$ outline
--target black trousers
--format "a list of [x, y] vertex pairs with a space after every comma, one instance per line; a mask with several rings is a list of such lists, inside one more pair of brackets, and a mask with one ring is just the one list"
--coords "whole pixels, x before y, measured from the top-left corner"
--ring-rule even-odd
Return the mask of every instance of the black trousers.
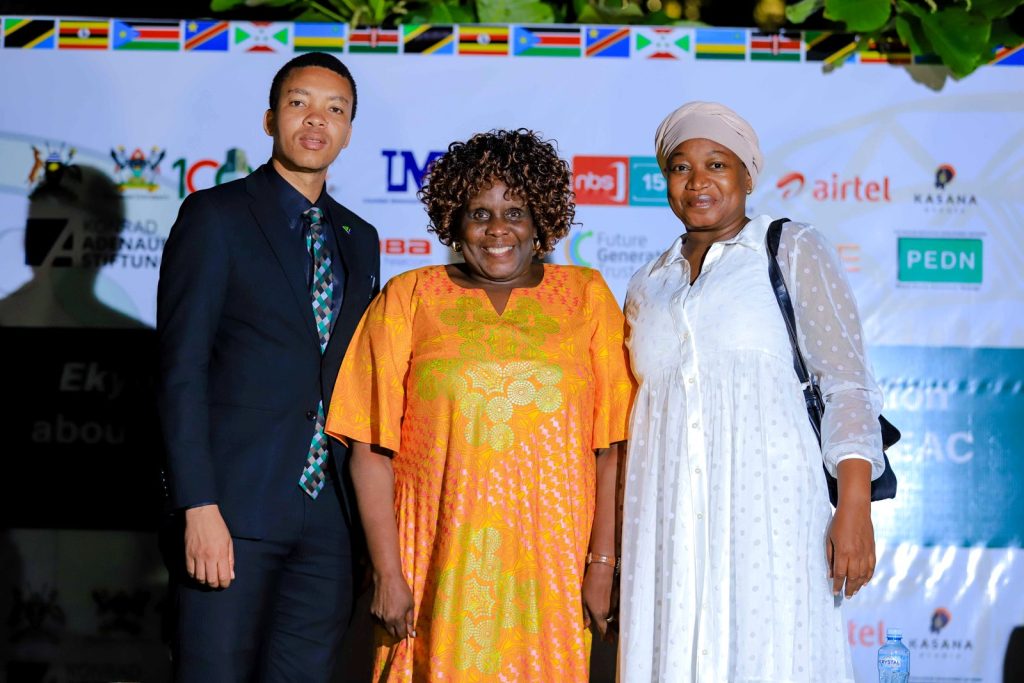
[[263, 540], [233, 538], [236, 577], [227, 589], [215, 590], [201, 587], [185, 575], [181, 524], [166, 533], [178, 535], [178, 544], [167, 558], [171, 572], [171, 594], [175, 610], [172, 642], [175, 678], [180, 683], [327, 682], [334, 668], [338, 645], [351, 616], [354, 595], [351, 539], [335, 484], [330, 478], [315, 501], [295, 485], [295, 495]]

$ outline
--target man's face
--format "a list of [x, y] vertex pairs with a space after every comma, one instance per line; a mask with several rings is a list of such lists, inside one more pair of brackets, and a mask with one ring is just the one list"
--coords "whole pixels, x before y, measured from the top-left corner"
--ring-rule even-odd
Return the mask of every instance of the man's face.
[[282, 84], [281, 92], [275, 109], [265, 112], [264, 127], [267, 134], [273, 137], [273, 157], [287, 169], [300, 172], [324, 172], [349, 143], [351, 132], [351, 110], [353, 99], [352, 87], [347, 79], [328, 69], [312, 66], [292, 70]]

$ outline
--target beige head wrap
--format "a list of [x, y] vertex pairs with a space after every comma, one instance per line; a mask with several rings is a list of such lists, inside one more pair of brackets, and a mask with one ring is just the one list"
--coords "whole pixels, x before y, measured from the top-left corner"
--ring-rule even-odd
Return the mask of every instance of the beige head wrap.
[[763, 158], [756, 133], [746, 121], [729, 108], [721, 104], [695, 101], [683, 105], [666, 117], [657, 129], [655, 140], [657, 160], [663, 173], [667, 173], [668, 157], [679, 144], [689, 139], [700, 138], [709, 139], [726, 147], [740, 158], [751, 176], [752, 186], [756, 186], [758, 176], [763, 167]]

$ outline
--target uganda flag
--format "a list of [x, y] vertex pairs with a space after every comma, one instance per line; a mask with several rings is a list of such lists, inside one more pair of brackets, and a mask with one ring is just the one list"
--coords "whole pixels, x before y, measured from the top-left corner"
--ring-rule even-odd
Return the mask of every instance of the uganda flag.
[[591, 26], [584, 29], [585, 43], [585, 57], [613, 57], [624, 58], [630, 56], [630, 29], [626, 27], [609, 27]]
[[783, 32], [777, 33], [768, 33], [755, 31], [750, 33], [750, 60], [755, 61], [784, 61], [799, 62], [801, 58], [801, 39], [799, 33]]
[[512, 33], [513, 39], [512, 48], [514, 56], [573, 57], [580, 57], [582, 49], [582, 35], [579, 27], [537, 26], [514, 26]]
[[508, 26], [468, 25], [459, 27], [458, 40], [458, 51], [460, 55], [481, 55], [508, 56], [509, 30]]
[[347, 24], [340, 23], [296, 22], [293, 29], [293, 48], [295, 52], [310, 52], [314, 51], [329, 52], [344, 52], [347, 30]]
[[745, 29], [696, 29], [696, 46], [695, 55], [697, 59], [732, 60], [742, 61], [746, 59], [746, 49], [747, 39]]
[[180, 49], [182, 33], [180, 22], [176, 21], [128, 21], [114, 20], [112, 41], [114, 50], [131, 50], [176, 51]]
[[59, 23], [58, 49], [82, 49], [105, 50], [109, 48], [109, 23], [105, 20], [71, 20], [61, 19]]
[[823, 62], [830, 67], [853, 60], [856, 52], [856, 38], [853, 34], [815, 31], [804, 32], [805, 60], [809, 62]]
[[399, 52], [400, 38], [398, 29], [382, 29], [374, 27], [359, 27], [352, 29], [349, 40], [349, 53], [395, 54]]
[[4, 48], [34, 49], [53, 49], [55, 45], [55, 30], [56, 22], [52, 19], [37, 19], [8, 17], [3, 20]]
[[403, 25], [403, 53], [408, 54], [430, 54], [434, 55], [443, 54], [449, 55], [455, 52], [454, 26], [448, 25], [419, 24], [421, 25]]
[[229, 25], [228, 21], [196, 20], [190, 20], [185, 22], [185, 37], [184, 50], [189, 51], [227, 51], [229, 47]]
[[912, 63], [912, 55], [908, 47], [897, 39], [884, 36], [880, 43], [872, 39], [868, 41], [867, 49], [859, 53], [859, 61], [863, 64], [895, 64], [899, 65]]

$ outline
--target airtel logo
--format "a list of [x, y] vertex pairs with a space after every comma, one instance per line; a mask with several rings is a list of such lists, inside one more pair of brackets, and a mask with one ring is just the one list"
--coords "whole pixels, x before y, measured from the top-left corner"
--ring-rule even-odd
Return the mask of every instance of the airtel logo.
[[612, 205], [627, 204], [629, 157], [613, 157], [575, 156], [573, 160], [574, 181], [573, 185], [577, 204]]
[[776, 185], [782, 192], [782, 199], [788, 199], [801, 191], [804, 187], [805, 181], [803, 174], [796, 172], [792, 172], [779, 179]]
[[[811, 194], [812, 198], [818, 201], [830, 201], [834, 202], [849, 201], [879, 203], [877, 202], [891, 202], [890, 179], [886, 175], [880, 180], [864, 180], [859, 176], [848, 178], [842, 178], [836, 173], [832, 173], [830, 179], [813, 179]], [[788, 199], [800, 194], [806, 183], [806, 177], [800, 172], [790, 172], [779, 179], [776, 184], [783, 199]]]

